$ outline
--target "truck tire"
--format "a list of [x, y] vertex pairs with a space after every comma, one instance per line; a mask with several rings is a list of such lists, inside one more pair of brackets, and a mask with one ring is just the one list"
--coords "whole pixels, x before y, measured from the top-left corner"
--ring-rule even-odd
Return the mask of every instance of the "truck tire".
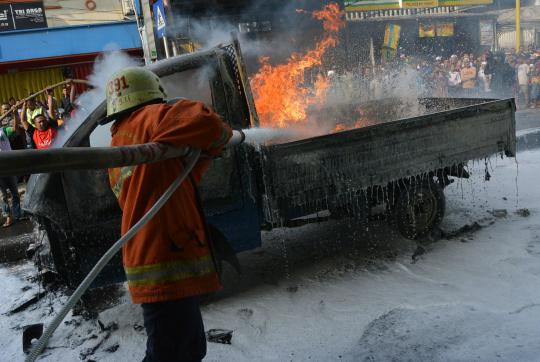
[[432, 179], [410, 183], [410, 184], [399, 192], [392, 210], [391, 220], [401, 235], [409, 239], [417, 239], [426, 236], [436, 227], [440, 224], [444, 216], [445, 208], [445, 198], [442, 187]]

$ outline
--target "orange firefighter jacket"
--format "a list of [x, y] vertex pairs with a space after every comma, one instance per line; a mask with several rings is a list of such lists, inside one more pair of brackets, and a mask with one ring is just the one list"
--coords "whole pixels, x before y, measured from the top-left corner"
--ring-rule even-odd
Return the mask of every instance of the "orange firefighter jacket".
[[[163, 207], [123, 248], [123, 263], [133, 303], [148, 303], [171, 300], [208, 293], [217, 290], [221, 287], [214, 265], [192, 183], [187, 178]], [[173, 105], [161, 104], [147, 105], [114, 124], [111, 129], [113, 146], [158, 142], [179, 147], [189, 146], [199, 148], [207, 155], [218, 155], [232, 135], [232, 131], [217, 114], [206, 108], [202, 103], [182, 99]], [[110, 184], [117, 197], [123, 213], [121, 229], [122, 236], [147, 212], [182, 171], [183, 167], [180, 159], [172, 159], [150, 164], [109, 169]], [[201, 159], [191, 173], [198, 183], [210, 162], [207, 157]]]

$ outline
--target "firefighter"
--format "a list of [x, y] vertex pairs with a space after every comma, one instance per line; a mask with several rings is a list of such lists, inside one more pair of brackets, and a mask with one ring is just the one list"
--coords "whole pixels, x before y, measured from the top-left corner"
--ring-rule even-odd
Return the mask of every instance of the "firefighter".
[[[106, 92], [107, 116], [101, 123], [114, 122], [111, 128], [112, 140], [110, 145], [115, 146], [156, 142], [178, 147], [194, 147], [200, 149], [204, 155], [193, 170], [191, 180], [186, 180], [163, 207], [122, 249], [123, 263], [129, 289], [133, 302], [142, 305], [144, 324], [147, 334], [146, 355], [144, 361], [201, 361], [206, 353], [206, 342], [199, 304], [198, 296], [218, 290], [221, 286], [216, 270], [195, 188], [209, 164], [210, 157], [218, 155], [233, 133], [219, 116], [201, 103], [189, 100], [181, 100], [172, 105], [165, 104], [166, 94], [158, 77], [150, 71], [140, 67], [132, 67], [117, 71], [108, 82]], [[118, 168], [109, 170], [110, 185], [118, 200], [123, 213], [121, 231], [123, 235], [147, 212], [182, 171], [184, 165], [178, 158], [151, 164]]]

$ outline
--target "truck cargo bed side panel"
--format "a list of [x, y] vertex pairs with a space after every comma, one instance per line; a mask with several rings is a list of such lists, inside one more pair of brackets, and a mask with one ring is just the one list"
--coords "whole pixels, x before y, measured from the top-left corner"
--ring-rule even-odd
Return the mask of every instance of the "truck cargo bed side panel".
[[353, 199], [358, 192], [375, 185], [385, 186], [391, 181], [423, 174], [470, 160], [484, 158], [498, 152], [503, 152], [508, 156], [515, 156], [515, 124], [513, 99], [488, 102], [438, 113], [421, 116], [284, 144], [262, 148], [265, 171], [268, 176], [266, 185], [271, 212], [269, 221], [273, 224], [324, 209], [337, 200]]

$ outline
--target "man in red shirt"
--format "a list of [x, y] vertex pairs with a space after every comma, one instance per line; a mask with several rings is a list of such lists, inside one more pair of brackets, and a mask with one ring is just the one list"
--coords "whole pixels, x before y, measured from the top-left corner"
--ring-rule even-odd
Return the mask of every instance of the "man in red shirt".
[[27, 143], [30, 143], [33, 147], [31, 148], [42, 149], [49, 148], [57, 134], [58, 123], [55, 116], [56, 110], [56, 105], [52, 96], [52, 92], [48, 92], [48, 107], [47, 114], [49, 117], [48, 119], [45, 114], [41, 113], [34, 114], [33, 119], [31, 120], [27, 119], [28, 115], [26, 111], [27, 104], [24, 101], [21, 116], [21, 123], [27, 134]]
[[42, 114], [39, 114], [34, 117], [33, 121], [36, 127], [34, 127], [26, 121], [25, 117], [21, 117], [21, 121], [22, 125], [26, 132], [29, 138], [32, 142], [33, 148], [40, 149], [44, 149], [49, 148], [57, 134], [57, 129], [58, 125], [55, 119], [50, 121]]

